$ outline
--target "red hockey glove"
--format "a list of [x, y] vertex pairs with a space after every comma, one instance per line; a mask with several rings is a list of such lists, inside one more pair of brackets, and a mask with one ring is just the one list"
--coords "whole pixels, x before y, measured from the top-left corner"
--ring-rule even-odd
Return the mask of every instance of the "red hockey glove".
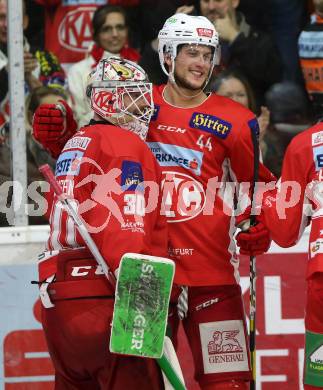
[[33, 135], [36, 140], [55, 158], [58, 157], [66, 142], [74, 135], [77, 130], [77, 124], [73, 116], [73, 112], [69, 105], [64, 100], [59, 100], [59, 104], [41, 104], [36, 110], [33, 119]]
[[246, 231], [239, 232], [236, 238], [237, 244], [240, 249], [240, 254], [252, 256], [260, 255], [268, 251], [269, 247], [270, 247], [271, 241], [270, 233], [266, 227], [263, 223], [258, 221], [256, 225], [251, 227]]

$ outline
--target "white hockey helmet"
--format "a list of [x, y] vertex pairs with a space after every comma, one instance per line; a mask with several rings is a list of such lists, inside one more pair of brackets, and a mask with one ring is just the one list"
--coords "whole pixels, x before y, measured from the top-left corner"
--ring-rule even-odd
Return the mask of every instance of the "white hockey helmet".
[[148, 81], [148, 77], [144, 70], [137, 64], [131, 61], [115, 57], [110, 57], [100, 61], [94, 70], [90, 73], [85, 94], [89, 97], [91, 107], [99, 116], [106, 120], [123, 128], [137, 133], [141, 138], [145, 138], [150, 120], [154, 109], [152, 94], [152, 84]]
[[[219, 64], [220, 58], [219, 36], [213, 25], [206, 17], [200, 16], [195, 16], [179, 13], [168, 18], [158, 35], [158, 48], [160, 64], [165, 74], [174, 80], [174, 73], [175, 59], [177, 55], [179, 45], [188, 44], [202, 45], [211, 46], [214, 50], [209, 77], [210, 77], [214, 66]], [[170, 54], [173, 65], [173, 70], [171, 74], [166, 70], [164, 58], [165, 53]]]

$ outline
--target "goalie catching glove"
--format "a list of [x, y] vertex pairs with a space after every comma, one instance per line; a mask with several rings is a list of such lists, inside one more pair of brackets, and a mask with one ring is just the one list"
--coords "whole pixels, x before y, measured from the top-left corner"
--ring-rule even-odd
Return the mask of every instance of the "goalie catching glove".
[[50, 153], [52, 157], [57, 158], [61, 152], [66, 142], [74, 135], [77, 130], [77, 124], [73, 116], [73, 111], [65, 101], [61, 100], [60, 99], [59, 104], [41, 104], [36, 110], [33, 119], [33, 135], [36, 140]]
[[236, 225], [243, 230], [237, 234], [236, 239], [237, 245], [240, 249], [240, 254], [251, 256], [261, 255], [269, 250], [271, 243], [270, 232], [261, 220], [260, 216], [256, 216], [256, 224], [250, 227], [250, 221], [246, 219], [246, 214], [250, 215], [251, 209], [250, 206], [242, 216], [236, 218]]

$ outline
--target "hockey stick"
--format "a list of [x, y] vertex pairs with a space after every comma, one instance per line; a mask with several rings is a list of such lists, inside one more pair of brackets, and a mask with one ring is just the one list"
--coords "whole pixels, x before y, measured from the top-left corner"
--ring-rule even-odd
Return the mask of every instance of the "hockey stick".
[[[255, 390], [256, 386], [256, 256], [250, 256], [250, 261], [249, 265], [250, 273], [250, 304], [249, 325], [250, 333], [249, 337], [250, 353], [252, 375], [252, 379], [250, 385], [250, 390]], [[254, 154], [253, 175], [253, 185], [251, 191], [251, 207], [250, 226], [255, 225], [256, 221], [256, 200], [255, 196], [256, 192], [256, 186], [258, 181], [259, 173], [259, 143], [258, 139], [259, 133], [259, 128], [257, 123], [254, 127], [250, 126], [251, 130], [251, 134]]]
[[[52, 171], [49, 165], [45, 164], [40, 167], [39, 170], [52, 187], [57, 197], [63, 204], [66, 208], [66, 210], [78, 229], [79, 232], [93, 256], [100, 266], [101, 266], [104, 273], [115, 290], [116, 282], [116, 278], [109, 268], [101, 254], [96, 244], [88, 232], [84, 223], [73, 206], [73, 205], [63, 192]], [[176, 358], [175, 360], [174, 355], [168, 353], [165, 348], [161, 357], [157, 359], [158, 364], [168, 380], [175, 390], [186, 390], [181, 372], [177, 373], [174, 368], [178, 368], [178, 361], [175, 353]], [[171, 364], [169, 360], [173, 355], [174, 364]], [[169, 343], [170, 340], [166, 340], [166, 343]]]
[[116, 280], [114, 274], [110, 271], [108, 267], [91, 236], [88, 232], [83, 222], [79, 216], [73, 205], [65, 195], [62, 190], [59, 184], [56, 180], [54, 175], [49, 165], [45, 164], [40, 167], [39, 170], [43, 175], [52, 187], [57, 197], [62, 203], [66, 208], [66, 210], [70, 216], [72, 218], [88, 248], [92, 254], [99, 265], [101, 266], [104, 273], [110, 283], [115, 290]]

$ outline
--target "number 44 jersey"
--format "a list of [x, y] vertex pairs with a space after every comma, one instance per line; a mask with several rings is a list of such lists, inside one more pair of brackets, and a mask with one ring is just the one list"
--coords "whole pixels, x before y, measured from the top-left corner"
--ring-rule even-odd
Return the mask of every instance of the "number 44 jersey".
[[[181, 284], [198, 286], [236, 284], [238, 274], [238, 260], [234, 246], [235, 219], [233, 215], [233, 206], [236, 197], [233, 195], [235, 182], [244, 183], [247, 192], [253, 180], [254, 155], [251, 132], [258, 132], [258, 123], [253, 113], [239, 104], [225, 97], [210, 94], [201, 105], [190, 108], [182, 108], [170, 105], [163, 98], [164, 86], [154, 87], [155, 110], [149, 129], [147, 142], [162, 170], [162, 213], [167, 217], [169, 234], [169, 254], [176, 262], [176, 281]], [[268, 182], [275, 180], [274, 176], [260, 163], [259, 181]]]

